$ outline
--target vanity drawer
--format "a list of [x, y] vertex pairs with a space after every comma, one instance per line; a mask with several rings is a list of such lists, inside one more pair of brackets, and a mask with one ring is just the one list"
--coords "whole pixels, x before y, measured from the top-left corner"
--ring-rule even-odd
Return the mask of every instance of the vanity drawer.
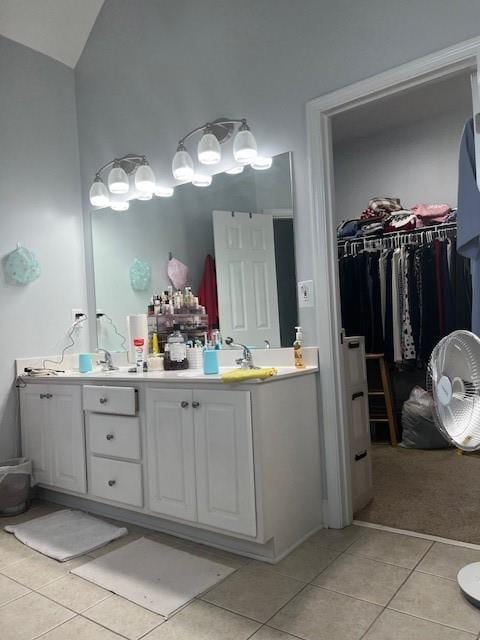
[[135, 417], [109, 415], [94, 413], [87, 413], [87, 428], [89, 447], [91, 452], [96, 454], [114, 457], [126, 458], [137, 460], [141, 458], [140, 435], [140, 429], [139, 418]]
[[89, 493], [97, 497], [139, 507], [143, 506], [142, 473], [141, 465], [133, 462], [126, 462], [91, 456], [89, 468]]
[[98, 386], [86, 385], [83, 388], [83, 409], [88, 411], [111, 414], [132, 415], [136, 415], [136, 392], [134, 388], [130, 387]]

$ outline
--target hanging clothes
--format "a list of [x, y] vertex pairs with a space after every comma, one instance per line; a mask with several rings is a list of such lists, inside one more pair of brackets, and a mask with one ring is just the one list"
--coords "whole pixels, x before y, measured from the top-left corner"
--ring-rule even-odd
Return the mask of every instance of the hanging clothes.
[[199, 303], [206, 308], [208, 319], [208, 325], [209, 329], [219, 328], [219, 314], [218, 309], [217, 286], [215, 260], [211, 255], [207, 255], [205, 260], [203, 273], [198, 293]]
[[477, 186], [474, 127], [473, 118], [468, 120], [465, 126], [460, 146], [459, 163], [458, 204], [457, 216], [458, 232], [458, 244], [457, 248], [460, 253], [470, 259], [472, 279], [472, 298], [471, 327], [473, 332], [480, 336], [480, 193]]
[[388, 249], [358, 249], [354, 255], [339, 255], [342, 323], [347, 335], [365, 335], [366, 351], [372, 353], [384, 353], [387, 361], [399, 364], [416, 362], [421, 365], [428, 361], [433, 348], [441, 338], [457, 328], [469, 328], [471, 313], [471, 284], [469, 260], [457, 254], [455, 237], [437, 239], [420, 244], [418, 240], [424, 240], [424, 236], [417, 235], [414, 241], [394, 250]]

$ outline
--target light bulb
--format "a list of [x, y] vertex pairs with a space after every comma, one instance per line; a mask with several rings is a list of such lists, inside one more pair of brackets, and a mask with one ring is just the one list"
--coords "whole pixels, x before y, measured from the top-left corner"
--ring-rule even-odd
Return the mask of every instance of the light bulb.
[[158, 197], [172, 197], [174, 194], [174, 188], [169, 186], [157, 185], [155, 188], [155, 195]]
[[251, 132], [245, 120], [244, 119], [235, 137], [233, 145], [233, 154], [236, 161], [241, 164], [247, 164], [254, 160], [257, 155], [257, 144], [255, 138]]
[[194, 167], [192, 158], [182, 143], [181, 142], [178, 146], [172, 162], [172, 173], [176, 180], [183, 181], [189, 181], [192, 177], [194, 173]]
[[129, 180], [127, 174], [121, 167], [118, 163], [115, 163], [113, 167], [110, 171], [108, 177], [108, 187], [111, 193], [118, 194], [126, 194], [129, 190]]
[[139, 165], [135, 172], [135, 186], [138, 191], [144, 193], [153, 193], [155, 186], [155, 176], [153, 171], [147, 161], [143, 158], [142, 164]]
[[269, 157], [257, 156], [250, 164], [251, 167], [256, 170], [265, 170], [269, 169], [272, 165], [273, 161], [271, 157]]
[[232, 169], [225, 170], [225, 173], [231, 175], [236, 175], [242, 173], [244, 169], [244, 166], [242, 165], [238, 166], [237, 166], [230, 168]]
[[98, 174], [91, 186], [89, 194], [91, 205], [97, 207], [104, 207], [108, 205], [110, 200], [107, 188]]
[[206, 187], [210, 186], [212, 182], [212, 178], [210, 175], [202, 174], [194, 174], [193, 178], [192, 179], [192, 183], [194, 186], [201, 187]]
[[139, 200], [143, 201], [147, 201], [152, 199], [153, 195], [152, 193], [145, 193], [145, 192], [137, 195], [136, 199]]
[[112, 201], [110, 204], [111, 209], [118, 212], [125, 211], [129, 209], [129, 202], [127, 201]]
[[203, 135], [198, 144], [197, 151], [197, 155], [199, 162], [205, 165], [211, 165], [218, 164], [221, 159], [221, 150], [219, 141], [212, 132], [210, 126], [207, 126]]

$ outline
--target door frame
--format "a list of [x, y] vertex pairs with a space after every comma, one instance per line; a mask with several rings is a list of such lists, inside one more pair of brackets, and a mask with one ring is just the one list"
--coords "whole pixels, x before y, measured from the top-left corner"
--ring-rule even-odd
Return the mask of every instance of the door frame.
[[312, 100], [306, 103], [306, 117], [310, 215], [314, 280], [316, 299], [323, 302], [315, 308], [315, 323], [319, 346], [320, 370], [320, 386], [324, 440], [327, 497], [324, 505], [323, 522], [326, 527], [340, 528], [352, 523], [350, 456], [343, 364], [339, 287], [337, 262], [336, 220], [334, 205], [334, 186], [331, 118], [337, 114], [374, 101], [441, 78], [462, 70], [478, 68], [480, 59], [480, 38], [474, 38], [394, 68]]

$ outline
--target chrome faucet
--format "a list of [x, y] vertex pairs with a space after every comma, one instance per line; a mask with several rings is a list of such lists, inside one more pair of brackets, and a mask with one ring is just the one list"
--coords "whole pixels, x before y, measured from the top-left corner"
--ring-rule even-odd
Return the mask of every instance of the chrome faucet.
[[98, 348], [96, 352], [103, 352], [105, 355], [105, 360], [100, 360], [99, 363], [103, 365], [102, 370], [105, 371], [109, 371], [118, 370], [118, 367], [113, 364], [113, 360], [112, 355], [108, 350], [102, 348]]
[[227, 337], [225, 340], [225, 344], [232, 347], [240, 347], [243, 351], [243, 357], [235, 360], [238, 365], [243, 369], [253, 369], [258, 368], [253, 365], [253, 356], [251, 351], [248, 346], [241, 343], [235, 343], [231, 337]]

